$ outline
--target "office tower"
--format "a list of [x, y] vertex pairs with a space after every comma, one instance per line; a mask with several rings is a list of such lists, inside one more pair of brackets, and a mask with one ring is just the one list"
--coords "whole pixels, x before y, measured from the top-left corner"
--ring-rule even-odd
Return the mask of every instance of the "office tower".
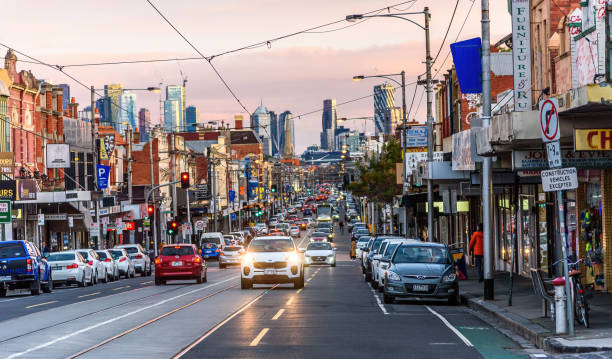
[[375, 133], [377, 135], [381, 134], [388, 135], [392, 133], [393, 129], [394, 111], [389, 110], [395, 108], [394, 99], [394, 86], [385, 83], [385, 84], [374, 86], [374, 111]]
[[283, 157], [288, 158], [293, 158], [294, 154], [295, 144], [295, 132], [293, 114], [289, 111], [285, 111], [280, 115], [279, 124], [283, 130], [283, 134], [280, 140]]
[[337, 125], [337, 120], [336, 99], [326, 99], [323, 103], [322, 123], [321, 144], [321, 148], [325, 150], [334, 150], [334, 143], [333, 139]]
[[253, 113], [251, 116], [251, 126], [262, 143], [263, 147], [263, 151], [265, 155], [272, 156], [272, 145], [270, 133], [270, 113], [266, 107], [261, 104]]
[[281, 130], [279, 124], [279, 119], [277, 115], [274, 111], [269, 111], [270, 123], [269, 131], [272, 148], [271, 147], [272, 156], [278, 156], [282, 155], [282, 150], [279, 144], [280, 139], [282, 136]]
[[150, 112], [149, 110], [145, 108], [141, 108], [139, 111], [138, 115], [138, 119], [140, 136], [140, 142], [148, 142], [149, 140], [149, 132], [151, 127], [150, 122]]
[[59, 84], [57, 86], [63, 89], [63, 96], [62, 100], [63, 106], [62, 110], [64, 110], [69, 107], [68, 106], [71, 100], [70, 95], [70, 86], [67, 84]]
[[187, 128], [186, 131], [189, 132], [196, 132], [197, 127], [197, 123], [201, 122], [200, 121], [200, 114], [198, 109], [194, 106], [188, 106], [186, 109], [186, 124]]
[[183, 86], [174, 85], [166, 86], [166, 99], [164, 102], [164, 126], [167, 131], [184, 131], [186, 127], [184, 111], [185, 90]]
[[122, 84], [111, 84], [104, 86], [104, 92], [105, 100], [104, 107], [105, 121], [105, 125], [113, 126], [119, 132], [119, 117], [120, 97], [123, 91]]
[[128, 127], [135, 131], [137, 130], [137, 123], [136, 118], [137, 114], [136, 99], [136, 94], [126, 91], [124, 91], [119, 97], [119, 104], [120, 108], [119, 115], [119, 126], [114, 128], [121, 134], [124, 134]]

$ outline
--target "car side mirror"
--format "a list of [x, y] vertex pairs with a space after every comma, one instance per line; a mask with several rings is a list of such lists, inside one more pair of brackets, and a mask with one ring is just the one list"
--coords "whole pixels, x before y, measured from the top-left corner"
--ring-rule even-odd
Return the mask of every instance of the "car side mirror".
[[390, 263], [390, 258], [386, 257], [382, 257], [380, 260], [380, 262], [386, 263]]

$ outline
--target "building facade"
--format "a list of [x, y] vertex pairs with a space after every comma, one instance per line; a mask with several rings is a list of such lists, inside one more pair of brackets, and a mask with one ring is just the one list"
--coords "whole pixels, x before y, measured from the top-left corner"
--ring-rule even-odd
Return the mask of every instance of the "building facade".
[[140, 142], [147, 142], [149, 141], [151, 125], [151, 116], [149, 110], [145, 108], [141, 108], [138, 113], [138, 127], [140, 135]]
[[185, 99], [185, 88], [182, 86], [174, 85], [166, 86], [166, 99], [164, 102], [164, 126], [168, 132], [173, 131], [177, 132], [184, 131], [186, 127], [184, 110], [185, 111], [184, 105]]
[[337, 125], [337, 118], [336, 99], [326, 99], [323, 103], [322, 123], [321, 142], [321, 148], [325, 150], [334, 150], [334, 138]]
[[197, 125], [200, 121], [200, 114], [198, 108], [194, 106], [188, 106], [186, 109], [186, 123], [187, 127], [185, 131], [188, 132], [196, 132], [197, 126]]
[[398, 114], [398, 110], [395, 106], [394, 95], [394, 86], [387, 84], [374, 86], [374, 111], [375, 133], [377, 135], [381, 134], [388, 135], [394, 132], [394, 126], [401, 119], [401, 115]]
[[115, 127], [119, 133], [124, 134], [127, 129], [130, 128], [134, 131], [138, 131], [137, 113], [136, 98], [136, 94], [126, 91], [125, 91], [119, 97], [120, 101], [119, 122], [118, 126]]
[[270, 113], [266, 107], [262, 104], [255, 110], [251, 116], [251, 126], [253, 130], [254, 130], [263, 146], [263, 151], [264, 155], [271, 156], [273, 155], [272, 151], [271, 130], [271, 120]]

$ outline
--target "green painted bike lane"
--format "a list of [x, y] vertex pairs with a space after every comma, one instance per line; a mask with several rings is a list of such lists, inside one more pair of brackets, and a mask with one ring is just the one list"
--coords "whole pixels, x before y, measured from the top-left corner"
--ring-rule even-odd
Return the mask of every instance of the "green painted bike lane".
[[484, 323], [480, 323], [480, 325], [470, 326], [463, 326], [459, 325], [455, 328], [460, 331], [474, 346], [483, 357], [489, 359], [528, 359], [529, 355], [523, 352], [520, 346], [494, 328]]

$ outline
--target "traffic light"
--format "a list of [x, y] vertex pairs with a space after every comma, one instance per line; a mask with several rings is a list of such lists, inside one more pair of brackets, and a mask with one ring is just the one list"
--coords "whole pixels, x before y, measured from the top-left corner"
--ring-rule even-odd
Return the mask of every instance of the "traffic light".
[[181, 183], [181, 188], [186, 189], [188, 189], [190, 186], [190, 182], [189, 173], [187, 172], [182, 172], [180, 177]]
[[167, 222], [167, 231], [168, 235], [173, 235], [177, 233], [178, 227], [178, 222], [174, 220], [172, 221]]
[[277, 185], [276, 184], [272, 184], [271, 188], [271, 192], [274, 193], [276, 193], [277, 189]]
[[247, 210], [248, 209], [248, 205], [247, 202], [243, 201], [242, 204], [242, 206], [243, 210]]
[[149, 216], [152, 216], [155, 210], [154, 211], [154, 206], [152, 205], [148, 205], [147, 212]]

